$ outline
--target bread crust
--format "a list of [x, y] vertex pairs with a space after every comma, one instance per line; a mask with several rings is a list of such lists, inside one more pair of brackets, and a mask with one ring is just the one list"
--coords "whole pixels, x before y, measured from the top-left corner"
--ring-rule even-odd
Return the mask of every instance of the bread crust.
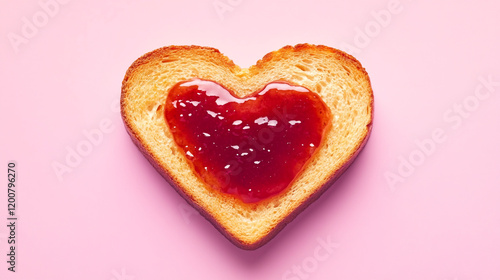
[[[302, 211], [321, 196], [347, 169], [365, 146], [371, 133], [374, 113], [374, 99], [369, 77], [359, 61], [352, 56], [341, 51], [327, 46], [319, 45], [299, 44], [294, 46], [286, 46], [276, 51], [270, 52], [248, 69], [246, 75], [251, 76], [263, 71], [267, 62], [282, 59], [288, 52], [321, 51], [330, 52], [344, 63], [354, 66], [368, 83], [370, 102], [369, 106], [371, 110], [370, 120], [366, 127], [367, 131], [364, 137], [358, 140], [357, 146], [342, 166], [328, 177], [314, 192], [304, 199], [302, 203], [292, 211], [265, 234], [252, 242], [247, 242], [227, 230], [216, 218], [216, 214], [212, 213], [197, 203], [192, 195], [184, 190], [182, 183], [174, 174], [170, 174], [166, 168], [159, 164], [160, 160], [155, 155], [143, 142], [137, 132], [133, 128], [132, 120], [126, 108], [131, 77], [138, 71], [140, 67], [156, 60], [171, 56], [177, 52], [189, 52], [195, 55], [211, 56], [219, 64], [235, 73], [241, 70], [232, 60], [223, 55], [216, 48], [195, 46], [169, 46], [160, 48], [145, 54], [132, 63], [127, 71], [122, 84], [120, 104], [121, 104], [121, 113], [126, 130], [134, 143], [154, 167], [179, 194], [203, 216], [210, 222], [231, 242], [242, 249], [253, 250], [260, 247], [268, 242], [273, 238]], [[248, 209], [255, 207], [250, 205]]]

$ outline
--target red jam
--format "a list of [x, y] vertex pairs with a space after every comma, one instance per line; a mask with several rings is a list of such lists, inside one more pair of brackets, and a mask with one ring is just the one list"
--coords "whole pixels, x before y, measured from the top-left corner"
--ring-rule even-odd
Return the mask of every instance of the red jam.
[[262, 90], [244, 98], [235, 97], [233, 93], [213, 81], [194, 79], [176, 84], [168, 94], [165, 111], [166, 120], [176, 143], [182, 150], [196, 172], [203, 181], [219, 191], [233, 195], [246, 203], [256, 202], [277, 194], [286, 189], [297, 176], [322, 142], [322, 137], [331, 121], [331, 115], [328, 108], [318, 95], [305, 88], [279, 81], [270, 83]]

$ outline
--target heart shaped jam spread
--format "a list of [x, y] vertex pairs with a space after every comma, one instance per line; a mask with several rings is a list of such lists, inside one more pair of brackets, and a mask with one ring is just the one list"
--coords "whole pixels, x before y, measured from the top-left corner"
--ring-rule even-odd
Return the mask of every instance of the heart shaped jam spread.
[[322, 139], [331, 121], [331, 115], [329, 109], [319, 96], [305, 88], [280, 81], [267, 84], [262, 90], [244, 98], [237, 98], [231, 91], [212, 81], [194, 79], [176, 84], [168, 93], [165, 109], [166, 120], [175, 141], [182, 151], [199, 177], [208, 185], [224, 193], [233, 195], [246, 203], [256, 202], [271, 197], [286, 189], [297, 176], [322, 143]]

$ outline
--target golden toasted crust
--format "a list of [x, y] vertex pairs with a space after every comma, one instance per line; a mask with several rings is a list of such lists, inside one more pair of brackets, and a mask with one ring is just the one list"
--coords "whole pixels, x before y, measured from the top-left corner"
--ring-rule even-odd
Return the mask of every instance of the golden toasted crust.
[[[266, 243], [305, 208], [320, 196], [349, 166], [364, 146], [371, 132], [373, 116], [373, 95], [368, 75], [359, 62], [353, 57], [341, 51], [325, 46], [302, 44], [294, 46], [286, 46], [279, 50], [269, 53], [248, 69], [242, 69], [214, 48], [194, 46], [176, 46], [164, 47], [146, 54], [135, 61], [127, 71], [122, 85], [121, 108], [125, 126], [133, 141], [152, 164], [179, 193], [229, 239], [236, 245], [245, 249], [255, 249]], [[325, 143], [289, 190], [259, 203], [247, 204], [207, 187], [193, 173], [186, 159], [176, 147], [163, 117], [162, 105], [170, 88], [179, 81], [194, 77], [215, 80], [242, 97], [251, 93], [273, 80], [281, 79], [306, 87], [320, 95], [333, 113], [333, 130], [326, 136]]]

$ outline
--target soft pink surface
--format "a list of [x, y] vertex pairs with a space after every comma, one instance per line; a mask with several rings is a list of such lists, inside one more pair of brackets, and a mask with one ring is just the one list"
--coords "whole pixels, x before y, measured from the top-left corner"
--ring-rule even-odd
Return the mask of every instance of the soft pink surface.
[[[2, 1], [0, 9], [0, 127], [1, 131], [0, 164], [0, 279], [146, 280], [159, 279], [379, 279], [500, 280], [500, 84], [492, 86], [490, 95], [479, 100], [473, 97], [481, 78], [500, 81], [499, 5], [497, 1], [478, 1], [468, 4], [455, 1], [361, 1], [267, 1], [260, 0], [120, 1], [73, 1], [58, 6], [44, 24], [43, 9], [37, 1]], [[211, 46], [219, 49], [241, 66], [248, 67], [265, 54], [286, 45], [304, 42], [322, 44], [347, 50], [360, 60], [370, 75], [375, 96], [375, 120], [371, 138], [363, 152], [339, 181], [267, 245], [255, 251], [244, 251], [231, 244], [205, 220], [195, 213], [149, 164], [129, 139], [116, 108], [122, 79], [128, 66], [143, 53], [165, 45], [191, 44]], [[7, 190], [7, 163], [10, 159], [18, 163], [17, 199], [17, 273], [7, 272]], [[85, 133], [99, 128], [102, 122], [110, 122], [111, 128], [81, 161], [59, 179], [52, 166], [56, 161], [64, 165], [68, 150], [85, 144]], [[391, 188], [386, 179], [388, 172], [398, 175], [401, 159], [409, 159], [412, 154], [419, 165]], [[43, 25], [20, 45], [14, 48], [9, 39], [14, 33], [21, 37], [25, 18], [32, 23], [34, 14]], [[433, 150], [422, 159], [415, 141], [431, 138], [436, 129], [443, 134]], [[470, 103], [464, 117], [449, 111], [465, 100]], [[213, 4], [229, 3], [230, 10], [219, 15]], [[369, 41], [360, 42], [359, 29], [369, 28]], [[338, 246], [329, 252], [320, 246], [329, 239]], [[377, 24], [374, 17], [390, 13], [391, 19]]]

